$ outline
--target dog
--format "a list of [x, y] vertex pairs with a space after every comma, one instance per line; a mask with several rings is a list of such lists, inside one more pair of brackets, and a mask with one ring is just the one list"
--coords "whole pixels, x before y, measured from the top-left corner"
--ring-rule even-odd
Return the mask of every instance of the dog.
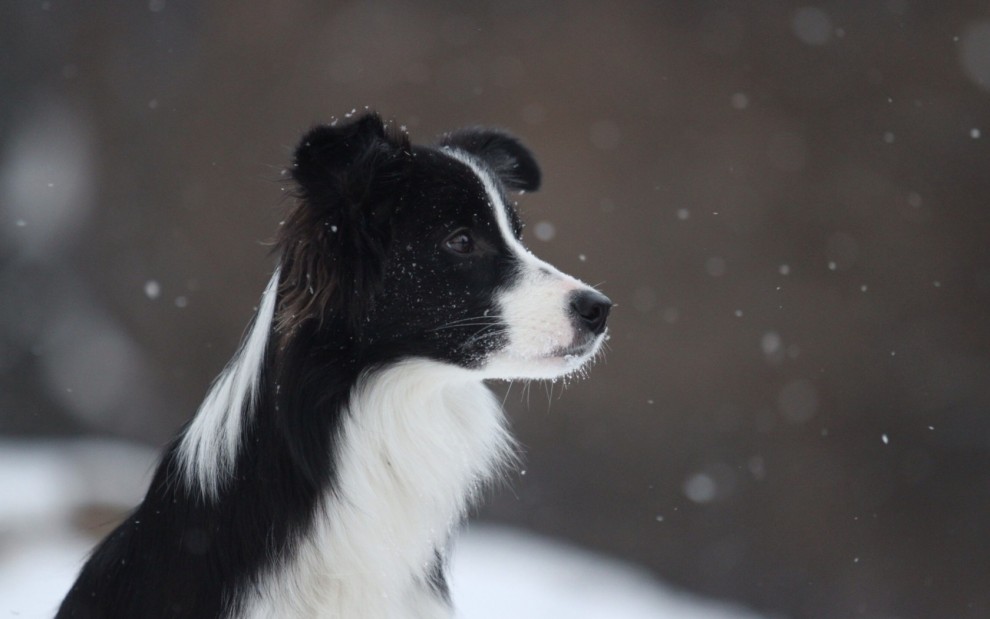
[[412, 145], [405, 131], [370, 111], [310, 130], [297, 146], [290, 171], [296, 198], [278, 232], [275, 249], [280, 259], [238, 351], [212, 386], [197, 413], [164, 452], [144, 501], [96, 547], [58, 610], [57, 618], [444, 618], [454, 616], [444, 569], [450, 537], [481, 489], [513, 461], [514, 447], [500, 404], [483, 382], [487, 379], [554, 379], [580, 372], [602, 349], [611, 300], [534, 256], [521, 243], [523, 225], [509, 193], [536, 191], [542, 176], [532, 153], [516, 138], [497, 129], [471, 128], [449, 133], [432, 146]]

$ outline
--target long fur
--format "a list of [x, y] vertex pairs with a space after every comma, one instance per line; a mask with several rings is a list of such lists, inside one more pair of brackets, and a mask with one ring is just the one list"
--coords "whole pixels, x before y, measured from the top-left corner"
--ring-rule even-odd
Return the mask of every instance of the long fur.
[[521, 222], [505, 191], [537, 189], [541, 178], [534, 158], [520, 142], [504, 132], [475, 128], [449, 134], [435, 147], [416, 146], [375, 114], [367, 114], [349, 122], [314, 128], [299, 143], [291, 170], [298, 198], [278, 232], [279, 261], [240, 348], [212, 386], [194, 418], [165, 450], [145, 499], [93, 552], [59, 610], [58, 617], [441, 618], [453, 614], [444, 571], [450, 537], [482, 486], [513, 460], [513, 445], [500, 407], [484, 384], [484, 379], [547, 378], [571, 374], [597, 355], [604, 338], [609, 299], [533, 256], [520, 242]]

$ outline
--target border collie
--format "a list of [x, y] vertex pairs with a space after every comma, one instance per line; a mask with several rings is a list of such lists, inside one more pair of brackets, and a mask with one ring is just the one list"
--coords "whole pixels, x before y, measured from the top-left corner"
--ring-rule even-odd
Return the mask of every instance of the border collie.
[[94, 550], [62, 604], [57, 617], [382, 618], [439, 618], [453, 615], [444, 573], [448, 541], [481, 487], [513, 459], [513, 446], [501, 407], [483, 382], [487, 379], [551, 379], [575, 373], [598, 354], [605, 336], [610, 299], [532, 255], [521, 243], [522, 223], [507, 193], [537, 190], [541, 175], [532, 154], [516, 138], [499, 131], [475, 127], [446, 135], [434, 146], [412, 146], [406, 134], [371, 112], [341, 123], [313, 128], [299, 143], [290, 172], [298, 195], [277, 237], [278, 264], [238, 352], [216, 380], [194, 418], [165, 451], [143, 503]]

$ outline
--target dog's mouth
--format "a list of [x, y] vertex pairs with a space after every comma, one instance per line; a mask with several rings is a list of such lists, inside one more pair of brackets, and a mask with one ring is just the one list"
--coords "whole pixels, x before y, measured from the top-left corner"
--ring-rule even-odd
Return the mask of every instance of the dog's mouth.
[[566, 361], [579, 360], [586, 358], [595, 352], [600, 344], [605, 338], [605, 333], [597, 336], [589, 334], [577, 342], [570, 344], [569, 346], [557, 348], [546, 355], [546, 359], [562, 359]]
[[579, 336], [576, 340], [565, 346], [549, 347], [539, 351], [520, 351], [504, 350], [488, 358], [490, 363], [487, 368], [492, 378], [507, 379], [555, 379], [571, 375], [579, 371], [597, 355], [603, 342], [607, 337], [607, 331], [596, 336], [591, 334]]

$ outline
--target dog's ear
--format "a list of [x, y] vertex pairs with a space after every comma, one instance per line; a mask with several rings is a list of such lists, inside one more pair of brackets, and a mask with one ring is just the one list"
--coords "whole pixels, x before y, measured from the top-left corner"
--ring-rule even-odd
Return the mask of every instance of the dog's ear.
[[387, 218], [390, 199], [396, 198], [396, 184], [403, 184], [402, 173], [406, 171], [411, 157], [408, 138], [405, 134], [390, 130], [376, 113], [367, 113], [350, 122], [314, 127], [303, 137], [296, 149], [290, 173], [298, 185], [300, 197], [307, 205], [324, 215], [340, 218], [343, 224], [350, 218], [356, 220], [369, 217], [377, 221]]
[[374, 299], [382, 279], [385, 255], [390, 241], [392, 216], [399, 205], [406, 186], [412, 159], [408, 137], [390, 129], [377, 114], [369, 113], [347, 122], [315, 127], [304, 136], [297, 147], [290, 173], [297, 186], [297, 199], [279, 230], [276, 247], [281, 253], [281, 279], [279, 289], [278, 327], [289, 331], [306, 320], [333, 314], [356, 326]]
[[477, 127], [460, 130], [444, 136], [439, 145], [467, 152], [485, 163], [498, 177], [506, 187], [513, 190], [530, 192], [538, 189], [541, 181], [540, 169], [531, 151], [512, 135], [498, 130]]

